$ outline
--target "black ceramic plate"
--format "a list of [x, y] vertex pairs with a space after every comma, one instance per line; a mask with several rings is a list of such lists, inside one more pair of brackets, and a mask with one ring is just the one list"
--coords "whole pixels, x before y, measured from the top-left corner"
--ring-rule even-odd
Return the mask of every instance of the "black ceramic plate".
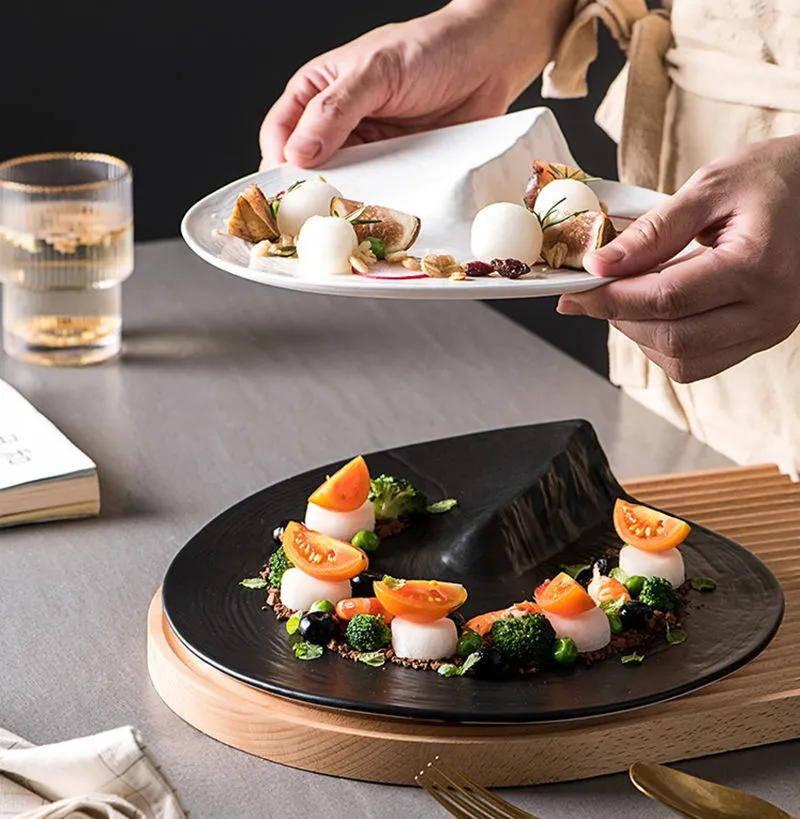
[[[449, 677], [387, 664], [382, 669], [351, 662], [329, 653], [316, 662], [295, 659], [283, 623], [263, 608], [265, 593], [240, 587], [240, 579], [258, 574], [272, 548], [271, 530], [282, 518], [302, 519], [308, 494], [340, 464], [331, 464], [284, 481], [251, 496], [217, 517], [188, 542], [172, 562], [163, 584], [164, 607], [171, 626], [191, 650], [223, 672], [271, 693], [333, 708], [410, 718], [489, 723], [549, 721], [612, 713], [674, 698], [725, 676], [755, 657], [771, 641], [783, 614], [781, 587], [765, 565], [738, 544], [697, 525], [682, 548], [688, 575], [715, 578], [719, 587], [711, 594], [692, 593], [684, 621], [690, 639], [681, 646], [653, 645], [640, 667], [623, 666], [616, 657], [590, 667], [496, 681]], [[432, 578], [465, 583], [470, 595], [462, 613], [469, 616], [530, 597], [532, 588], [567, 564], [588, 562], [606, 546], [619, 544], [611, 524], [613, 500], [625, 494], [613, 476], [591, 426], [583, 421], [569, 421], [494, 431], [411, 446], [366, 456], [372, 474], [387, 473], [409, 478], [432, 499], [454, 496], [462, 503], [457, 510], [425, 520], [383, 544], [371, 567], [394, 576]]]

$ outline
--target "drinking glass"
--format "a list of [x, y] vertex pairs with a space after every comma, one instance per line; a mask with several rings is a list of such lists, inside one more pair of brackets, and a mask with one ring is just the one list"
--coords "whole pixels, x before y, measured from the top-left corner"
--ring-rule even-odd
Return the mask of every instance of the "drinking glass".
[[30, 363], [49, 366], [77, 366], [104, 361], [118, 355], [121, 349], [121, 284], [133, 271], [132, 171], [126, 163], [114, 157], [96, 153], [51, 153], [23, 157], [0, 163], [0, 280], [3, 284], [2, 301], [3, 348], [9, 355]]

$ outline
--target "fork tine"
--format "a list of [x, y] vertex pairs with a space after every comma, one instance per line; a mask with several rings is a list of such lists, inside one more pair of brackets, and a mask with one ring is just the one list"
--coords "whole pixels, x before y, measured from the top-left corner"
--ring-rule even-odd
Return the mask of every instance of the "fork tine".
[[466, 813], [452, 801], [448, 792], [440, 790], [433, 782], [426, 778], [424, 772], [420, 772], [420, 774], [415, 777], [415, 781], [438, 803], [447, 811], [458, 819], [481, 819], [475, 814]]
[[537, 819], [527, 812], [517, 807], [493, 793], [467, 777], [462, 773], [436, 758], [435, 764], [439, 769], [453, 784], [473, 793], [481, 795], [483, 799], [505, 812], [503, 816], [512, 819]]
[[489, 819], [537, 819], [529, 813], [515, 806], [484, 788], [460, 772], [440, 760], [438, 756], [428, 765], [425, 771], [420, 771], [420, 777], [425, 778], [447, 794], [450, 800], [464, 807], [482, 812], [477, 817]]

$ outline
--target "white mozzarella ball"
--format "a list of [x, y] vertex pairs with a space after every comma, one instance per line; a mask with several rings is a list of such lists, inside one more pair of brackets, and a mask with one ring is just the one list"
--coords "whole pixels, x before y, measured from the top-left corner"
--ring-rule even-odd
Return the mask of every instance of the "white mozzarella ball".
[[348, 274], [352, 272], [349, 258], [358, 247], [358, 240], [353, 226], [346, 219], [316, 215], [310, 217], [301, 228], [296, 243], [297, 255], [304, 272], [310, 275], [327, 275]]
[[458, 633], [454, 622], [448, 618], [444, 618], [428, 623], [418, 623], [395, 617], [391, 622], [392, 642], [392, 647], [397, 657], [421, 660], [436, 660], [452, 657], [456, 652]]
[[277, 217], [278, 227], [281, 233], [293, 236], [297, 236], [304, 223], [312, 216], [330, 216], [331, 203], [334, 198], [342, 196], [340, 192], [333, 186], [319, 178], [307, 180], [292, 190], [285, 193], [281, 199]]
[[588, 185], [580, 181], [571, 179], [563, 179], [550, 182], [539, 193], [534, 204], [534, 211], [542, 221], [548, 213], [547, 223], [551, 223], [580, 211], [601, 211], [599, 198]]
[[473, 221], [471, 231], [471, 253], [478, 260], [489, 262], [494, 259], [516, 259], [530, 265], [536, 262], [541, 251], [543, 238], [541, 226], [536, 216], [521, 205], [504, 202], [487, 205], [477, 213]]
[[350, 541], [356, 533], [363, 530], [374, 531], [375, 525], [375, 517], [373, 504], [369, 500], [356, 510], [348, 512], [343, 512], [328, 510], [309, 501], [307, 506], [304, 523], [307, 528], [344, 541]]
[[619, 566], [628, 576], [657, 577], [665, 579], [676, 589], [685, 582], [685, 568], [683, 559], [679, 549], [675, 548], [659, 552], [642, 550], [626, 544], [620, 551], [619, 558]]
[[293, 611], [307, 611], [316, 600], [327, 600], [334, 604], [353, 595], [350, 580], [338, 581], [327, 581], [315, 578], [303, 572], [298, 567], [292, 567], [285, 572], [281, 581], [280, 594], [281, 602], [289, 609]]
[[577, 650], [582, 653], [594, 651], [604, 648], [610, 641], [611, 635], [608, 617], [602, 609], [596, 607], [576, 616], [567, 617], [544, 612], [559, 638], [571, 638], [575, 642]]

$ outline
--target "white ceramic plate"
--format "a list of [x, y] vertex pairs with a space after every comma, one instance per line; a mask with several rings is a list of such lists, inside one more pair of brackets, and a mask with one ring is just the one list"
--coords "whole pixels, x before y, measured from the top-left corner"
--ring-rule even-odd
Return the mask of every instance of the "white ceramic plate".
[[[347, 197], [395, 208], [419, 215], [422, 222], [421, 233], [411, 252], [420, 256], [427, 252], [451, 253], [460, 261], [470, 260], [469, 237], [471, 219], [480, 207], [494, 201], [521, 201], [533, 157], [570, 162], [568, 149], [551, 113], [546, 109], [535, 109], [495, 119], [344, 150], [321, 173]], [[495, 299], [539, 297], [589, 290], [609, 282], [584, 272], [536, 266], [531, 273], [515, 281], [496, 276], [458, 282], [428, 278], [386, 280], [353, 275], [312, 278], [301, 274], [298, 259], [262, 258], [251, 261], [249, 243], [226, 234], [226, 223], [239, 193], [250, 183], [257, 183], [267, 196], [279, 192], [298, 179], [314, 177], [317, 173], [281, 166], [234, 181], [196, 203], [185, 215], [180, 229], [190, 248], [207, 262], [231, 274], [266, 285], [310, 293], [358, 297], [404, 299]], [[665, 195], [611, 181], [590, 183], [621, 228], [662, 201]], [[680, 255], [696, 252], [691, 246]]]

